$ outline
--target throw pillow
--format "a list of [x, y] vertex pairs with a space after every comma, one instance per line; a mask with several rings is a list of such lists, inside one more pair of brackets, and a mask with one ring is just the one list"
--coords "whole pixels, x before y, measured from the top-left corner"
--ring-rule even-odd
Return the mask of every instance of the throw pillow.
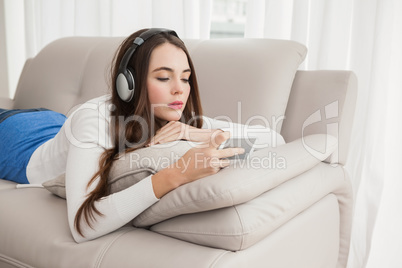
[[[115, 161], [111, 169], [108, 181], [111, 194], [127, 188], [141, 180], [153, 174], [175, 162], [190, 149], [194, 145], [192, 142], [184, 141], [176, 141], [167, 143], [155, 145], [147, 148], [143, 148], [124, 155]], [[43, 187], [54, 194], [62, 198], [66, 199], [65, 184], [65, 174], [61, 174], [61, 175], [52, 180], [43, 183]]]

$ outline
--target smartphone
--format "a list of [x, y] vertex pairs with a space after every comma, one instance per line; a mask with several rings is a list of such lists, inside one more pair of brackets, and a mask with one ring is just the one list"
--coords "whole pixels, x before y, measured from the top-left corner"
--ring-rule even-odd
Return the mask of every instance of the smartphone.
[[243, 154], [235, 155], [231, 157], [230, 157], [226, 159], [233, 160], [243, 160], [248, 158], [250, 154], [254, 151], [254, 146], [256, 139], [257, 138], [230, 138], [227, 140], [218, 147], [218, 149], [231, 148], [240, 148], [240, 147], [245, 149], [245, 151]]

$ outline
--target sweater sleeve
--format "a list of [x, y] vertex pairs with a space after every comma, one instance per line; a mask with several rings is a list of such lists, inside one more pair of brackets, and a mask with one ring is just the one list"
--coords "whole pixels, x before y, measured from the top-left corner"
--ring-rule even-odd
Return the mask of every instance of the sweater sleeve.
[[260, 149], [268, 147], [276, 147], [285, 144], [284, 138], [280, 134], [273, 130], [265, 127], [261, 125], [247, 125], [209, 118], [210, 117], [203, 116], [203, 124], [202, 128], [215, 129], [219, 129], [230, 132], [231, 137], [256, 138], [254, 149]]
[[66, 172], [66, 195], [68, 211], [68, 219], [70, 228], [75, 241], [79, 243], [99, 237], [109, 233], [119, 228], [127, 223], [158, 200], [155, 196], [152, 185], [151, 176], [124, 190], [102, 198], [94, 204], [102, 215], [101, 217], [94, 212], [94, 220], [90, 222], [92, 228], [83, 220], [80, 221], [83, 237], [79, 234], [75, 228], [74, 223], [77, 212], [85, 200], [88, 193], [95, 188], [99, 181], [99, 177], [87, 188], [88, 183], [99, 168], [99, 158], [106, 148], [105, 142], [108, 138], [108, 131], [100, 131], [105, 129], [103, 124], [104, 120], [99, 120], [99, 112], [88, 110], [79, 114], [73, 114], [71, 120], [69, 117], [66, 129], [71, 130], [68, 136], [70, 141], [67, 159]]

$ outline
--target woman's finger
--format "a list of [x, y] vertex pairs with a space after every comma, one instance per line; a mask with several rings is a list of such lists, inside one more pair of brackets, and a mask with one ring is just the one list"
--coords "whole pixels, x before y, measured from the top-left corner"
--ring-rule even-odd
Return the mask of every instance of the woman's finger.
[[[244, 148], [234, 148], [230, 147], [232, 148], [227, 148], [218, 150], [213, 154], [216, 156], [220, 159], [222, 158], [226, 158], [241, 154], [245, 152]], [[218, 149], [220, 145], [230, 138], [230, 133], [228, 132], [221, 132], [216, 135], [215, 138], [211, 138], [210, 144], [210, 148]]]
[[157, 131], [154, 137], [155, 138], [159, 137], [159, 136], [164, 134], [165, 133], [170, 131], [175, 128], [174, 123], [176, 122], [172, 121], [170, 122]]
[[162, 128], [160, 130], [152, 139], [149, 145], [152, 145], [160, 143], [172, 141], [182, 139], [185, 135], [185, 133], [186, 125], [176, 121], [172, 121]]
[[219, 166], [220, 168], [224, 168], [230, 165], [231, 163], [232, 162], [228, 159], [221, 159], [219, 162]]
[[214, 136], [216, 137], [211, 137], [210, 144], [209, 142], [209, 147], [212, 148], [216, 149], [224, 142], [228, 139], [230, 138], [230, 132], [221, 132], [216, 135]]
[[167, 133], [166, 135], [159, 137], [159, 139], [155, 141], [155, 144], [161, 144], [174, 141], [180, 140], [184, 138], [184, 134], [180, 132], [174, 132], [172, 131], [171, 133]]
[[209, 162], [209, 166], [212, 168], [214, 173], [219, 171], [219, 170], [228, 166], [231, 164], [230, 160], [226, 159], [221, 159], [214, 157], [216, 158], [211, 158]]
[[245, 149], [240, 147], [230, 147], [232, 148], [228, 148], [222, 149], [217, 151], [217, 156], [220, 158], [226, 158], [231, 157], [237, 155], [243, 154], [245, 151]]

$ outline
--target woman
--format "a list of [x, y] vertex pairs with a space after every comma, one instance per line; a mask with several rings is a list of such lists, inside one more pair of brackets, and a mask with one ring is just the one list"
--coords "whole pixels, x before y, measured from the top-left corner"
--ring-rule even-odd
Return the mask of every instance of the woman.
[[[123, 226], [170, 191], [182, 185], [215, 173], [231, 163], [225, 158], [244, 153], [242, 148], [217, 149], [220, 144], [230, 137], [228, 132], [223, 132], [219, 121], [203, 117], [194, 67], [190, 57], [183, 43], [173, 31], [162, 29], [140, 30], [124, 40], [116, 53], [112, 68], [112, 94], [91, 100], [82, 105], [66, 119], [61, 115], [51, 111], [18, 112], [12, 111], [0, 111], [3, 115], [8, 114], [0, 125], [0, 133], [9, 133], [11, 128], [16, 125], [15, 120], [21, 119], [25, 124], [27, 116], [32, 124], [40, 126], [37, 131], [29, 132], [19, 131], [30, 149], [22, 154], [20, 182], [31, 183], [42, 183], [64, 173], [66, 174], [66, 195], [70, 228], [76, 243], [98, 238]], [[107, 184], [108, 175], [113, 163], [121, 154], [146, 146], [174, 141], [181, 139], [197, 142], [206, 145], [191, 149], [173, 165], [157, 173], [118, 193], [109, 194]], [[8, 165], [1, 168], [0, 178], [13, 179], [13, 175], [4, 171], [11, 170]], [[53, 130], [44, 137], [39, 134], [44, 128]], [[2, 149], [3, 158], [14, 159]], [[199, 155], [203, 155], [203, 164], [196, 163], [200, 160]]]

